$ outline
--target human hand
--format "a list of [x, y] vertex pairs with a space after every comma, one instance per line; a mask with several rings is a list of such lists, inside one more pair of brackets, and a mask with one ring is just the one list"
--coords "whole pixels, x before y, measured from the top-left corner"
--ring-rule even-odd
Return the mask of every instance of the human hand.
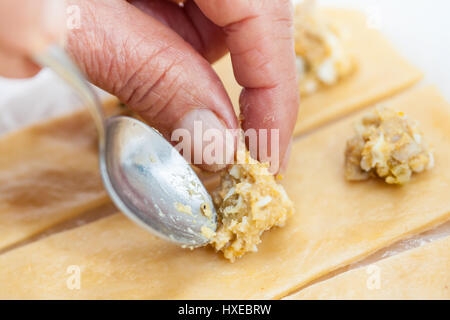
[[65, 6], [64, 1], [58, 0], [2, 0], [0, 3], [0, 75], [13, 78], [23, 78], [35, 75], [40, 69], [31, 59], [32, 55], [43, 50], [51, 43], [62, 42], [64, 34], [64, 21]]
[[[244, 87], [240, 101], [243, 129], [279, 129], [279, 143], [274, 147], [269, 130], [267, 150], [260, 150], [262, 161], [275, 159], [281, 164], [287, 150], [297, 115], [298, 97], [292, 29], [292, 9], [290, 0], [188, 0], [183, 7], [163, 0], [135, 0], [127, 2], [123, 0], [71, 0], [68, 4], [80, 7], [80, 28], [68, 31], [66, 48], [87, 76], [90, 81], [116, 96], [169, 139], [172, 132], [179, 128], [188, 129], [193, 134], [194, 119], [202, 121], [204, 130], [214, 128], [223, 132], [227, 129], [237, 129], [239, 125], [230, 101], [222, 84], [210, 65], [228, 50], [231, 54], [236, 81]], [[231, 159], [224, 159], [213, 165], [202, 165], [204, 169], [215, 170], [221, 169]], [[195, 143], [193, 153], [202, 152], [202, 146]], [[234, 148], [233, 144], [226, 147]]]

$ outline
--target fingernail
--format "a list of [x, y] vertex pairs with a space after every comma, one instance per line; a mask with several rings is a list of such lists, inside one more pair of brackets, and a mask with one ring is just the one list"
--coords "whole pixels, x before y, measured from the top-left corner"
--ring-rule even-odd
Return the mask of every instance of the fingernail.
[[[218, 171], [224, 168], [233, 161], [235, 147], [234, 140], [230, 132], [227, 135], [227, 129], [223, 122], [217, 117], [215, 113], [208, 109], [194, 109], [185, 114], [181, 120], [175, 125], [175, 129], [172, 134], [172, 138], [175, 132], [179, 134], [184, 130], [183, 139], [186, 144], [184, 145], [183, 156], [191, 161], [195, 165], [207, 171]], [[190, 147], [191, 154], [187, 156], [186, 151]]]

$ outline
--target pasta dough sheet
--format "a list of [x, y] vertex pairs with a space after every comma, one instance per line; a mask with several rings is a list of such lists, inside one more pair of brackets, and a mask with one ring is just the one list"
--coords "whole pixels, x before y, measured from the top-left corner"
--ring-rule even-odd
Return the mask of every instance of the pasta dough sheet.
[[388, 41], [376, 30], [367, 28], [367, 19], [365, 15], [356, 11], [340, 9], [332, 10], [324, 10], [325, 15], [343, 31], [343, 45], [356, 60], [357, 70], [337, 84], [328, 88], [321, 89], [317, 92], [305, 97], [301, 100], [298, 118], [294, 133], [299, 134], [317, 127], [344, 115], [392, 95], [417, 82], [422, 76], [421, 72], [400, 56]]
[[[357, 70], [334, 86], [322, 89], [308, 96], [301, 98], [299, 113], [294, 135], [301, 134], [347, 114], [390, 96], [416, 83], [422, 76], [421, 72], [401, 57], [387, 40], [377, 31], [367, 27], [367, 19], [364, 14], [356, 11], [343, 9], [325, 9], [323, 14], [343, 32], [343, 46], [356, 58]], [[235, 110], [239, 110], [239, 97], [241, 88], [234, 79], [230, 57], [226, 56], [216, 63], [214, 67], [221, 78], [233, 103]]]
[[[4, 248], [26, 239], [54, 225], [107, 202], [109, 198], [104, 190], [98, 169], [97, 142], [94, 124], [87, 111], [82, 111], [59, 118], [12, 133], [3, 137], [0, 142], [0, 249]], [[118, 112], [117, 103], [115, 99], [105, 104], [105, 111], [110, 115]]]
[[450, 236], [383, 260], [368, 266], [349, 271], [330, 279], [311, 286], [287, 298], [291, 300], [306, 299], [450, 299]]
[[[343, 169], [345, 141], [353, 131], [351, 124], [356, 118], [344, 120], [297, 141], [293, 145], [291, 162], [283, 182], [296, 207], [296, 214], [289, 219], [285, 227], [265, 233], [258, 252], [250, 254], [232, 264], [208, 247], [190, 251], [151, 236], [121, 215], [115, 215], [70, 231], [60, 233], [11, 251], [0, 256], [0, 298], [19, 298], [162, 299], [280, 298], [330, 271], [364, 258], [373, 252], [398, 240], [432, 227], [450, 219], [450, 168], [448, 164], [450, 160], [450, 107], [433, 88], [423, 88], [395, 99], [392, 106], [421, 121], [421, 127], [435, 148], [436, 166], [433, 170], [413, 177], [409, 184], [401, 187], [388, 185], [381, 181], [373, 180], [357, 183], [345, 181]], [[81, 271], [81, 290], [69, 290], [66, 283], [71, 275], [66, 272], [70, 265], [79, 266]]]

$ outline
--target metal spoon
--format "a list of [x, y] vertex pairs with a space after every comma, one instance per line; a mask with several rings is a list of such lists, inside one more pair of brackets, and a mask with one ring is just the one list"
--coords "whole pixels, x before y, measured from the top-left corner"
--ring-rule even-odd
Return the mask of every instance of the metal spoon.
[[[100, 102], [94, 91], [75, 65], [60, 46], [54, 45], [49, 47], [45, 53], [34, 56], [36, 63], [50, 68], [70, 85], [77, 92], [88, 107], [97, 128], [99, 143], [99, 162], [101, 175], [106, 189], [116, 206], [133, 221], [156, 235], [184, 246], [200, 246], [208, 243], [209, 239], [202, 234], [202, 226], [215, 231], [217, 227], [216, 213], [210, 196], [193, 170], [181, 155], [157, 131], [140, 121], [130, 117], [120, 116], [110, 118], [105, 121]], [[212, 212], [208, 218], [204, 213], [204, 208], [209, 208]]]

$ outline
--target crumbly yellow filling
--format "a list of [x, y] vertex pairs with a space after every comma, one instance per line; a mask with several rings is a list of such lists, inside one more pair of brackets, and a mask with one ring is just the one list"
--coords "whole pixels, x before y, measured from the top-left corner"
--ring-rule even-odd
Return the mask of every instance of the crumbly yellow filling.
[[218, 227], [215, 233], [210, 233], [209, 230], [204, 230], [203, 235], [210, 234], [211, 244], [215, 249], [223, 252], [224, 256], [232, 262], [246, 253], [257, 251], [257, 246], [261, 241], [261, 234], [275, 226], [283, 226], [288, 218], [294, 211], [293, 204], [287, 195], [283, 187], [276, 182], [274, 177], [269, 173], [267, 164], [263, 164], [251, 158], [248, 151], [240, 150], [237, 156], [237, 162], [223, 173], [220, 185], [213, 193], [213, 198], [218, 216]]
[[387, 184], [404, 184], [410, 180], [412, 173], [418, 173], [430, 169], [434, 166], [434, 155], [426, 143], [416, 121], [411, 120], [401, 112], [396, 112], [388, 108], [378, 107], [371, 113], [363, 117], [361, 121], [355, 125], [356, 135], [348, 140], [345, 154], [346, 158], [345, 175], [348, 180], [364, 180], [372, 176], [377, 176], [384, 179]]
[[300, 92], [303, 96], [317, 91], [319, 88], [336, 84], [339, 80], [350, 74], [355, 68], [355, 63], [353, 58], [345, 49], [342, 43], [342, 38], [340, 30], [330, 22], [323, 17], [318, 9], [314, 0], [306, 0], [296, 6], [295, 15], [295, 49], [297, 61], [297, 70], [299, 81]]
[[187, 214], [192, 215], [192, 208], [188, 205], [183, 205], [182, 203], [176, 202], [174, 205], [176, 210], [182, 213], [183, 213]]

